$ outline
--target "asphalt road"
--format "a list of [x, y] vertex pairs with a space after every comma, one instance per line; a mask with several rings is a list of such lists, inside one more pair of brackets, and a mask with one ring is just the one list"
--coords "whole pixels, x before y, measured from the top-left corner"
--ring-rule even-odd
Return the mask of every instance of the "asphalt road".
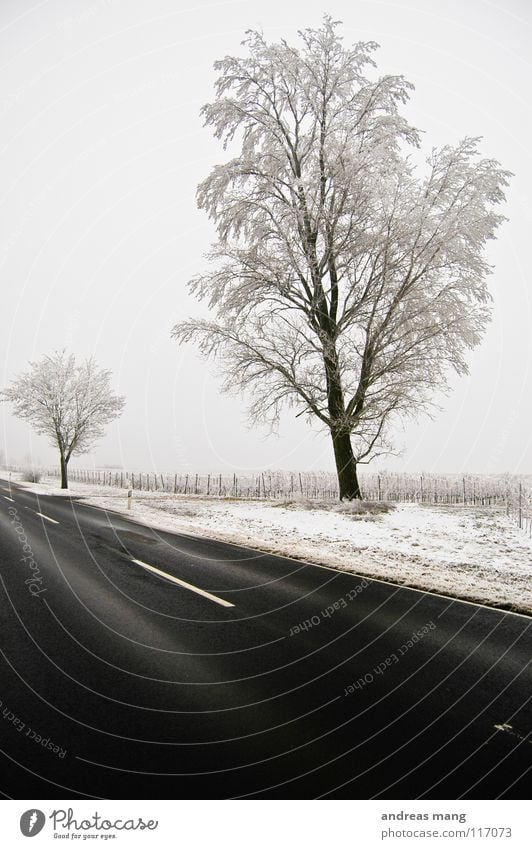
[[0, 632], [1, 792], [6, 798], [308, 798], [399, 799], [518, 798], [529, 791], [532, 754], [530, 719], [532, 632], [530, 618], [395, 586], [207, 539], [156, 531], [114, 514], [60, 497], [37, 496], [0, 480], [1, 628]]

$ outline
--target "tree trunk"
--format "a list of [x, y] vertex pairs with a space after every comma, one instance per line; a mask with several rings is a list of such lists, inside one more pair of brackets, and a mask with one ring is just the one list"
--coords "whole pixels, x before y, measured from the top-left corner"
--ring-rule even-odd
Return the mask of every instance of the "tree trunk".
[[331, 322], [327, 319], [319, 323], [327, 340], [324, 344], [324, 364], [327, 387], [327, 404], [330, 417], [330, 430], [333, 444], [339, 487], [339, 494], [340, 500], [348, 500], [361, 499], [362, 495], [357, 477], [357, 464], [353, 453], [350, 436], [349, 421], [346, 411], [338, 355], [336, 349], [334, 336], [331, 330]]
[[341, 500], [346, 500], [361, 499], [362, 495], [358, 481], [356, 461], [353, 454], [350, 437], [349, 433], [340, 433], [331, 431], [339, 486], [339, 496]]
[[61, 489], [68, 489], [68, 481], [67, 468], [68, 462], [65, 458], [61, 452], [60, 457], [61, 479]]
[[352, 449], [350, 434], [342, 422], [346, 419], [343, 391], [339, 374], [337, 353], [331, 344], [327, 353], [324, 357], [324, 362], [327, 381], [327, 392], [328, 408], [332, 423], [330, 427], [339, 486], [339, 494], [340, 500], [362, 499], [357, 473], [357, 465]]

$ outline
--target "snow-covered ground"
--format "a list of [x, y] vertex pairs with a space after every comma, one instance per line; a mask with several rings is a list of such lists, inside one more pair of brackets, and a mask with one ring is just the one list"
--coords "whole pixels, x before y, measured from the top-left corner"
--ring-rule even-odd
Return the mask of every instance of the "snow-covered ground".
[[[309, 508], [309, 504], [205, 499], [200, 497], [135, 492], [130, 518], [157, 528], [210, 536], [248, 546], [452, 596], [507, 607], [532, 614], [532, 540], [508, 520], [503, 510], [492, 508], [445, 506], [433, 507], [401, 503], [388, 513], [365, 516], [352, 515], [331, 509]], [[69, 493], [90, 503], [111, 510], [127, 513], [126, 491], [74, 483]], [[26, 484], [28, 488], [41, 493], [65, 493], [57, 489], [57, 482], [51, 479], [38, 485]]]

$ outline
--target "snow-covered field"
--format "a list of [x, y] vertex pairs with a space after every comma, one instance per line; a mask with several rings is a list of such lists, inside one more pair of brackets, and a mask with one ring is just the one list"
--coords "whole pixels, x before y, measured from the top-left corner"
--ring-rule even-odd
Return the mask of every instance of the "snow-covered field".
[[[130, 518], [157, 528], [213, 537], [353, 572], [452, 596], [510, 608], [532, 614], [532, 540], [508, 520], [503, 510], [495, 508], [430, 506], [400, 504], [388, 513], [366, 516], [355, 516], [329, 509], [311, 508], [308, 504], [204, 499], [200, 497], [135, 492]], [[90, 503], [114, 511], [127, 513], [126, 491], [74, 483], [69, 493]], [[25, 484], [28, 488], [43, 494], [66, 494], [57, 489], [57, 481], [50, 479], [37, 485]]]

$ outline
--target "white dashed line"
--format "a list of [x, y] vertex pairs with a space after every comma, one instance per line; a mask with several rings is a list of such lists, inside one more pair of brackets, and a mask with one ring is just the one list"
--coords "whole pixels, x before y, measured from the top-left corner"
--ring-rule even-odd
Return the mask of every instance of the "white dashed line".
[[3, 496], [5, 499], [11, 502], [14, 502], [14, 498], [13, 500], [12, 498], [7, 496]]
[[45, 519], [50, 522], [57, 524], [59, 524], [60, 523], [56, 520], [48, 516], [37, 511], [34, 511], [37, 515]]
[[131, 562], [135, 563], [143, 568], [161, 576], [166, 579], [198, 594], [224, 607], [234, 607], [233, 604], [191, 584], [158, 569], [138, 559], [131, 558]]

